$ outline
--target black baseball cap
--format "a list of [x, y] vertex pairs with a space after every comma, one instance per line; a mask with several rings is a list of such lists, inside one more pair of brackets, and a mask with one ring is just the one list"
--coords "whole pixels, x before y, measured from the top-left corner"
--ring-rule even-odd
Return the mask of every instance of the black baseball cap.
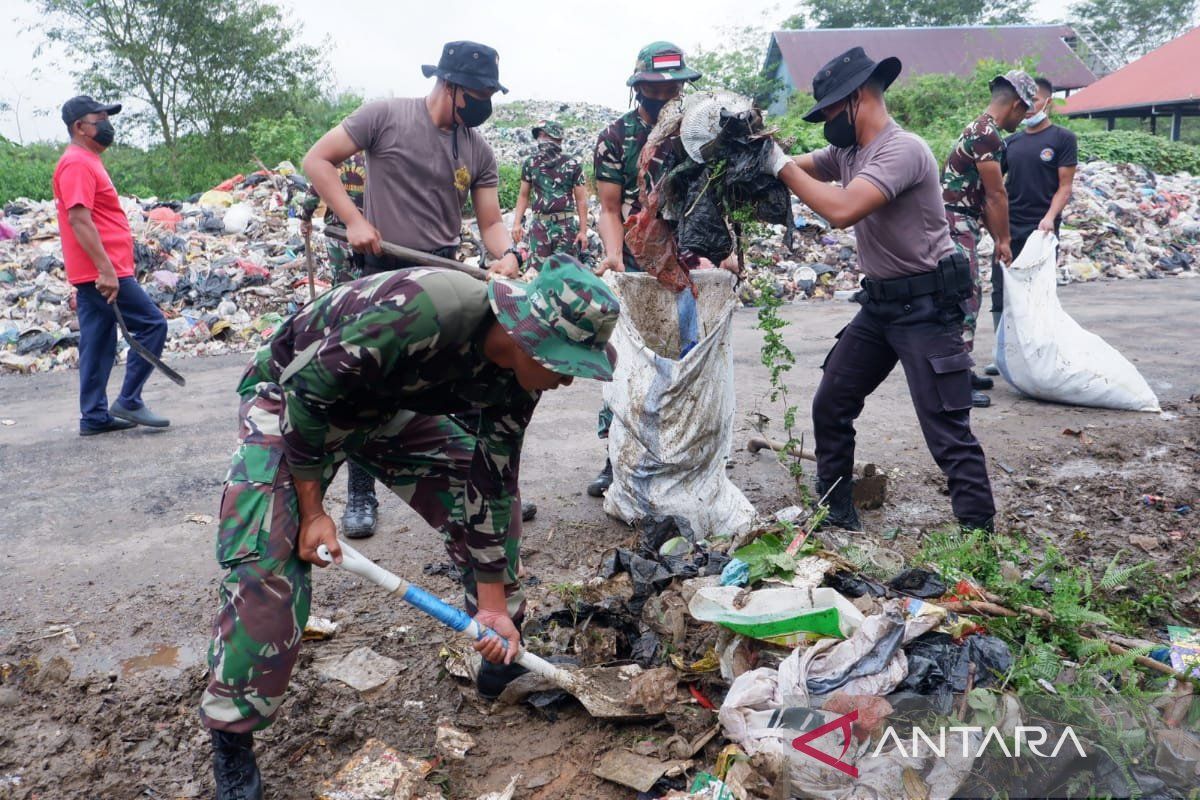
[[472, 41], [457, 41], [445, 43], [438, 65], [422, 65], [422, 71], [426, 78], [436, 76], [450, 83], [474, 90], [498, 90], [506, 94], [509, 90], [499, 82], [498, 63], [498, 54], [495, 49]]
[[86, 95], [82, 95], [71, 98], [62, 105], [62, 118], [64, 123], [69, 126], [86, 115], [92, 113], [106, 112], [111, 115], [119, 114], [122, 108], [122, 104], [103, 104]]

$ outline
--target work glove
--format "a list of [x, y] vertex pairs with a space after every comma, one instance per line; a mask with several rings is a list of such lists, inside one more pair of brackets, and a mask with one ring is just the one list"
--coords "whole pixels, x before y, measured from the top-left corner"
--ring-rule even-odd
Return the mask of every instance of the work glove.
[[792, 157], [785, 153], [781, 146], [776, 142], [774, 142], [771, 154], [767, 160], [765, 171], [777, 178], [782, 170], [787, 164], [792, 162]]

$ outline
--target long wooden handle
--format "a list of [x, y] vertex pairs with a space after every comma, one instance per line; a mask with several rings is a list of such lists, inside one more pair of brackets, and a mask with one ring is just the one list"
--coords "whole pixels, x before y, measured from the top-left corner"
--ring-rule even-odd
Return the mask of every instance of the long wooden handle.
[[[488, 274], [485, 270], [460, 262], [388, 242], [384, 240], [381, 244], [382, 252], [387, 255], [413, 262], [420, 265], [441, 267], [458, 271], [485, 282], [488, 278]], [[336, 225], [326, 225], [323, 230], [325, 235], [343, 242], [347, 241], [346, 229], [342, 226]]]
[[[785, 444], [763, 437], [751, 437], [747, 444], [747, 450], [752, 453], [756, 453], [764, 449], [770, 449], [777, 452], [784, 452]], [[792, 455], [813, 462], [817, 460], [815, 453], [808, 450], [801, 451], [794, 445], [787, 451]], [[853, 465], [853, 470], [860, 475], [864, 475], [866, 464], [856, 461]]]

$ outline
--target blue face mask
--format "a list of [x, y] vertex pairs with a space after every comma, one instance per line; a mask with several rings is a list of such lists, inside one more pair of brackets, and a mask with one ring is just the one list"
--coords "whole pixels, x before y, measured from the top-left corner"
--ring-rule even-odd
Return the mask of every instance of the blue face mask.
[[1048, 118], [1048, 112], [1049, 100], [1046, 107], [1036, 114], [1030, 117], [1023, 119], [1021, 124], [1027, 127], [1031, 127], [1039, 125]]

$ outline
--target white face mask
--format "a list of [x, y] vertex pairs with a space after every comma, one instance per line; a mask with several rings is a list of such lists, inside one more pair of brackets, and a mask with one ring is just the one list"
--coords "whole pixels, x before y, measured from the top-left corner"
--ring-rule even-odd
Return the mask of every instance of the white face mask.
[[1022, 120], [1022, 125], [1029, 127], [1040, 125], [1044, 121], [1047, 119], [1049, 105], [1053, 100], [1048, 98], [1046, 104], [1041, 111], [1033, 115]]

